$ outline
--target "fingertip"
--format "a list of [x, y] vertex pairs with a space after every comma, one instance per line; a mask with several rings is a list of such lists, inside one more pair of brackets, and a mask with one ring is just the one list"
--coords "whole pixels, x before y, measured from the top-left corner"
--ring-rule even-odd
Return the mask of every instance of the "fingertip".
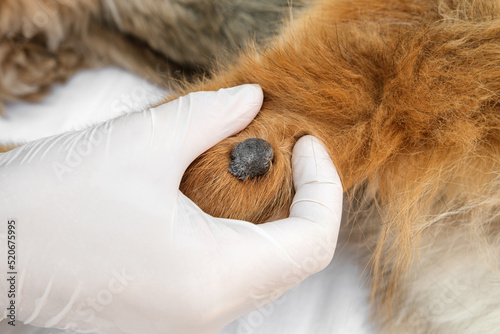
[[303, 157], [305, 156], [309, 157], [324, 158], [331, 160], [327, 150], [323, 143], [317, 138], [311, 135], [305, 135], [299, 139], [295, 145], [293, 150], [293, 154]]
[[182, 143], [180, 156], [186, 166], [202, 153], [224, 139], [241, 131], [250, 124], [261, 108], [264, 96], [261, 87], [255, 84], [247, 84], [234, 87], [220, 89], [216, 91], [207, 91], [195, 92], [180, 98], [174, 106], [177, 110], [176, 131], [179, 135], [177, 142]]
[[245, 84], [243, 85], [227, 88], [222, 88], [217, 91], [198, 93], [193, 94], [192, 98], [198, 106], [196, 112], [200, 115], [195, 120], [199, 126], [205, 129], [213, 127], [221, 134], [221, 139], [240, 131], [248, 125], [253, 120], [260, 110], [263, 102], [264, 96], [263, 92], [260, 86], [256, 84]]
[[219, 91], [225, 91], [228, 95], [232, 95], [237, 97], [240, 101], [245, 102], [249, 104], [256, 104], [261, 105], [263, 101], [264, 96], [263, 91], [260, 85], [256, 84], [243, 84], [235, 87], [227, 88], [220, 89]]
[[290, 210], [290, 217], [303, 219], [315, 223], [310, 226], [326, 228], [332, 233], [336, 235], [342, 214], [343, 193], [343, 189], [341, 181], [334, 164], [330, 157], [326, 148], [320, 140], [312, 136], [305, 136], [298, 140], [293, 150], [292, 165], [294, 186], [296, 191]]
[[332, 161], [326, 148], [322, 142], [314, 136], [307, 135], [300, 138], [294, 146], [292, 160], [294, 184], [296, 190], [305, 183], [325, 182], [338, 184], [342, 189], [342, 184], [336, 168]]
[[229, 105], [238, 104], [233, 108], [226, 109], [234, 119], [242, 120], [242, 116], [249, 121], [253, 119], [259, 111], [263, 103], [264, 95], [261, 87], [257, 84], [246, 84], [229, 88], [219, 89], [218, 93], [224, 97], [224, 104]]
[[201, 132], [207, 133], [206, 138], [213, 137], [211, 146], [221, 140], [237, 133], [249, 125], [256, 116], [260, 110], [263, 102], [264, 96], [263, 92], [260, 86], [256, 84], [245, 84], [239, 86], [228, 88], [224, 88], [214, 93], [218, 95], [217, 103], [209, 113], [205, 113], [205, 120], [199, 120], [198, 124]]

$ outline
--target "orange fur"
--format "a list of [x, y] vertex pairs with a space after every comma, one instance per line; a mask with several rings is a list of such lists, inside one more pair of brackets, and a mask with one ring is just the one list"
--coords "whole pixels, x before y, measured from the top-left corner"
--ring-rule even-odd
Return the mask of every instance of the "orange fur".
[[[364, 195], [378, 204], [377, 217], [352, 223], [365, 225], [353, 229], [371, 230], [375, 237], [373, 252], [374, 299], [384, 302], [389, 313], [404, 299], [405, 283], [418, 268], [417, 256], [421, 237], [435, 225], [444, 224], [444, 219], [435, 219], [455, 205], [467, 208], [467, 215], [477, 215], [477, 209], [470, 205], [492, 195], [490, 191], [499, 185], [498, 176], [500, 169], [500, 6], [494, 1], [338, 1], [319, 1], [310, 12], [285, 30], [277, 41], [264, 50], [249, 51], [240, 58], [236, 65], [218, 73], [209, 81], [189, 86], [187, 90], [211, 90], [246, 83], [259, 83], [265, 92], [264, 106], [255, 121], [238, 135], [219, 144], [201, 156], [187, 171], [181, 189], [206, 211], [217, 216], [242, 219], [260, 223], [276, 217], [277, 211], [286, 216], [293, 194], [290, 160], [293, 143], [304, 134], [314, 134], [326, 144], [352, 200]], [[273, 145], [276, 156], [271, 170], [261, 178], [241, 182], [228, 173], [229, 153], [235, 144], [249, 137], [263, 138]], [[500, 199], [495, 198], [489, 209], [495, 219], [474, 221], [473, 230], [485, 226], [489, 239], [498, 243]]]

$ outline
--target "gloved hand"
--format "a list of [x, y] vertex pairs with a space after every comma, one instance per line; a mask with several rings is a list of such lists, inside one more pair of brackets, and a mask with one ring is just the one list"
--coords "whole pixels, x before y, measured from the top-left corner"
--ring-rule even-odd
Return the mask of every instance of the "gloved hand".
[[[81, 332], [124, 333], [214, 333], [237, 317], [270, 302], [308, 276], [324, 268], [333, 256], [340, 222], [342, 199], [342, 187], [334, 166], [322, 145], [312, 137], [301, 138], [294, 148], [293, 169], [296, 193], [289, 218], [257, 226], [247, 222], [214, 218], [204, 213], [179, 191], [180, 180], [186, 168], [198, 155], [224, 138], [241, 130], [250, 122], [260, 109], [263, 98], [261, 89], [254, 84], [213, 92], [198, 92], [149, 110], [123, 116], [83, 131], [73, 132], [36, 141], [0, 155], [0, 208], [1, 254], [0, 305], [5, 321], [10, 321], [9, 277], [14, 276], [15, 310], [17, 320], [43, 327], [68, 328]], [[15, 262], [13, 267], [7, 268], [6, 240], [15, 234]]]

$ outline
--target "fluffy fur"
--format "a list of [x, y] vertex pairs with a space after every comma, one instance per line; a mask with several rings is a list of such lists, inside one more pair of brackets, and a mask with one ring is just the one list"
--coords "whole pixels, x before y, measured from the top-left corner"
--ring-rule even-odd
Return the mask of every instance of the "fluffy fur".
[[[207, 211], [220, 216], [241, 218], [260, 223], [276, 216], [277, 210], [286, 214], [292, 195], [290, 156], [295, 139], [307, 133], [315, 135], [325, 143], [339, 171], [351, 203], [350, 221], [354, 239], [366, 246], [372, 260], [374, 312], [383, 332], [434, 333], [490, 333], [500, 326], [500, 295], [498, 258], [500, 254], [500, 177], [500, 113], [498, 108], [500, 83], [500, 26], [498, 2], [489, 1], [321, 1], [285, 31], [276, 42], [263, 51], [245, 53], [237, 63], [207, 83], [191, 86], [190, 90], [213, 89], [249, 82], [259, 82], [266, 94], [265, 104], [258, 118], [239, 135], [220, 144], [199, 158], [186, 174], [182, 189]], [[273, 169], [261, 179], [239, 182], [226, 173], [230, 148], [247, 137], [260, 137], [271, 143], [276, 153]], [[466, 280], [438, 311], [431, 309], [441, 303], [440, 294], [455, 280]], [[233, 190], [246, 196], [228, 196]]]
[[[254, 1], [226, 0], [150, 0], [146, 1], [134, 0], [123, 1], [109, 0], [5, 0], [0, 2], [0, 97], [2, 101], [22, 100], [36, 101], [45, 95], [53, 83], [64, 81], [79, 69], [107, 65], [117, 65], [142, 76], [159, 85], [166, 85], [173, 77], [182, 78], [209, 66], [214, 58], [237, 52], [251, 35], [255, 40], [262, 41], [277, 32], [281, 19], [287, 12], [288, 0], [258, 0]], [[296, 0], [297, 6], [301, 6], [303, 0]]]
[[[293, 145], [303, 134], [313, 134], [324, 142], [341, 176], [349, 208], [345, 229], [350, 241], [360, 246], [360, 252], [371, 259], [373, 290], [373, 317], [381, 333], [494, 333], [500, 326], [500, 96], [500, 2], [495, 0], [320, 0], [311, 5], [304, 14], [293, 18], [282, 33], [267, 46], [249, 48], [233, 63], [214, 72], [211, 78], [179, 88], [179, 95], [196, 90], [210, 90], [246, 83], [259, 83], [266, 93], [263, 109], [253, 123], [239, 134], [220, 143], [197, 159], [186, 172], [180, 188], [207, 212], [218, 216], [242, 219], [260, 223], [286, 215], [293, 196], [290, 159]], [[262, 177], [240, 181], [228, 173], [231, 149], [238, 143], [250, 137], [264, 138], [273, 146], [275, 157], [270, 171]], [[108, 14], [118, 23], [136, 14], [117, 10]], [[145, 21], [141, 27], [129, 26], [142, 36], [157, 29]], [[140, 38], [147, 44], [161, 49], [162, 42]], [[146, 60], [123, 60], [130, 68]], [[107, 53], [112, 46], [107, 46], [96, 52]]]

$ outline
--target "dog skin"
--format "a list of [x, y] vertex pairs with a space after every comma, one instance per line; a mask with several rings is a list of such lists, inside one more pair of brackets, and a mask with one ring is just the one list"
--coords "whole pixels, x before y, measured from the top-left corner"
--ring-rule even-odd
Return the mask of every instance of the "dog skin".
[[[500, 328], [500, 109], [500, 1], [482, 0], [320, 0], [310, 4], [303, 14], [292, 17], [282, 32], [265, 46], [249, 46], [237, 58], [205, 79], [177, 86], [178, 95], [200, 90], [214, 90], [246, 83], [260, 83], [265, 95], [263, 108], [255, 120], [242, 132], [221, 142], [198, 158], [187, 170], [180, 189], [204, 210], [212, 215], [261, 223], [287, 215], [293, 196], [290, 156], [296, 140], [306, 134], [314, 135], [325, 143], [342, 179], [348, 205], [347, 222], [343, 228], [352, 243], [359, 245], [360, 256], [369, 258], [372, 277], [373, 320], [380, 333], [492, 333]], [[249, 138], [262, 138], [271, 145], [275, 154], [269, 171], [262, 176], [240, 180], [228, 172], [233, 147]], [[140, 27], [125, 24], [130, 8], [103, 12], [121, 24], [121, 32], [132, 34], [153, 50], [151, 54], [169, 68], [176, 64], [194, 67], [207, 65], [195, 57], [187, 60], [162, 52], [162, 41], [146, 38], [149, 27], [146, 19]], [[101, 44], [103, 50], [93, 51], [87, 59], [85, 52], [78, 53], [82, 63], [94, 61], [89, 67], [114, 62], [147, 77], [151, 70], [144, 70], [148, 58], [113, 60], [114, 47]], [[1, 88], [2, 97], [6, 100], [36, 96], [54, 79], [25, 95]], [[59, 60], [57, 51], [46, 58]], [[132, 43], [126, 36], [118, 44]], [[64, 79], [73, 72], [68, 71], [59, 76]], [[53, 32], [46, 32], [48, 42]], [[212, 53], [207, 59], [220, 56]], [[103, 9], [96, 1], [94, 7]]]

